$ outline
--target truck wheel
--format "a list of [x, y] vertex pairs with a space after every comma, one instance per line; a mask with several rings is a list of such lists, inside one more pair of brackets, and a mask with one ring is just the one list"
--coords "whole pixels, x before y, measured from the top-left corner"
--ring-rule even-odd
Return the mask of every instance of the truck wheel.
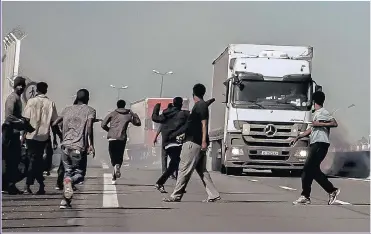
[[226, 174], [229, 175], [233, 175], [238, 176], [242, 174], [243, 170], [243, 168], [235, 167], [227, 167], [226, 170]]
[[282, 177], [286, 176], [290, 176], [290, 170], [282, 169], [273, 169], [271, 170], [274, 175], [277, 176]]
[[300, 177], [302, 173], [302, 170], [300, 169], [296, 169], [298, 170], [291, 170], [291, 176], [296, 177]]
[[221, 165], [221, 169], [220, 170], [222, 174], [226, 174], [226, 167], [223, 165]]

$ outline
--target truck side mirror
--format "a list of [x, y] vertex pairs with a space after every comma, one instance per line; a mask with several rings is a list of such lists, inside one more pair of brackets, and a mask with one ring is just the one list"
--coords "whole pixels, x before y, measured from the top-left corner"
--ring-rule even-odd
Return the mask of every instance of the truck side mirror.
[[322, 91], [322, 86], [316, 85], [315, 91], [317, 92], [318, 91]]

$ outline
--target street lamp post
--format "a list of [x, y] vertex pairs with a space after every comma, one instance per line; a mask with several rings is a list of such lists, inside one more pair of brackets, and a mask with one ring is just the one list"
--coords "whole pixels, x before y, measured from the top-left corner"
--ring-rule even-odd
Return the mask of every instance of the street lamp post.
[[117, 100], [121, 99], [120, 98], [120, 91], [124, 89], [127, 89], [128, 88], [127, 84], [126, 86], [116, 87], [116, 86], [111, 84], [110, 87], [116, 89], [117, 91]]
[[164, 76], [173, 74], [173, 72], [171, 71], [165, 72], [167, 73], [162, 73], [156, 70], [153, 70], [153, 74], [154, 73], [158, 75], [161, 75], [161, 82], [160, 95], [160, 99], [162, 96], [163, 88], [163, 84]]

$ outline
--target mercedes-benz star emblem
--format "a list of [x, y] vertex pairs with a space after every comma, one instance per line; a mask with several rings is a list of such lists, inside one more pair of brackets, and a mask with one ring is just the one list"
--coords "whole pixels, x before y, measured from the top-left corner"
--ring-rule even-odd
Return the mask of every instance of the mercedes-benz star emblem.
[[276, 134], [277, 130], [275, 126], [271, 124], [268, 124], [264, 129], [266, 136], [271, 137], [272, 137]]

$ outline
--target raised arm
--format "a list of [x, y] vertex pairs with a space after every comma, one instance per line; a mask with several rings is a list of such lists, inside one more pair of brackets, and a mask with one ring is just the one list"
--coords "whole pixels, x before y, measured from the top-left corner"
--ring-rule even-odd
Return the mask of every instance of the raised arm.
[[166, 121], [166, 117], [163, 114], [159, 115], [161, 104], [159, 103], [157, 103], [154, 108], [153, 110], [152, 117], [152, 121], [156, 123], [164, 123]]

